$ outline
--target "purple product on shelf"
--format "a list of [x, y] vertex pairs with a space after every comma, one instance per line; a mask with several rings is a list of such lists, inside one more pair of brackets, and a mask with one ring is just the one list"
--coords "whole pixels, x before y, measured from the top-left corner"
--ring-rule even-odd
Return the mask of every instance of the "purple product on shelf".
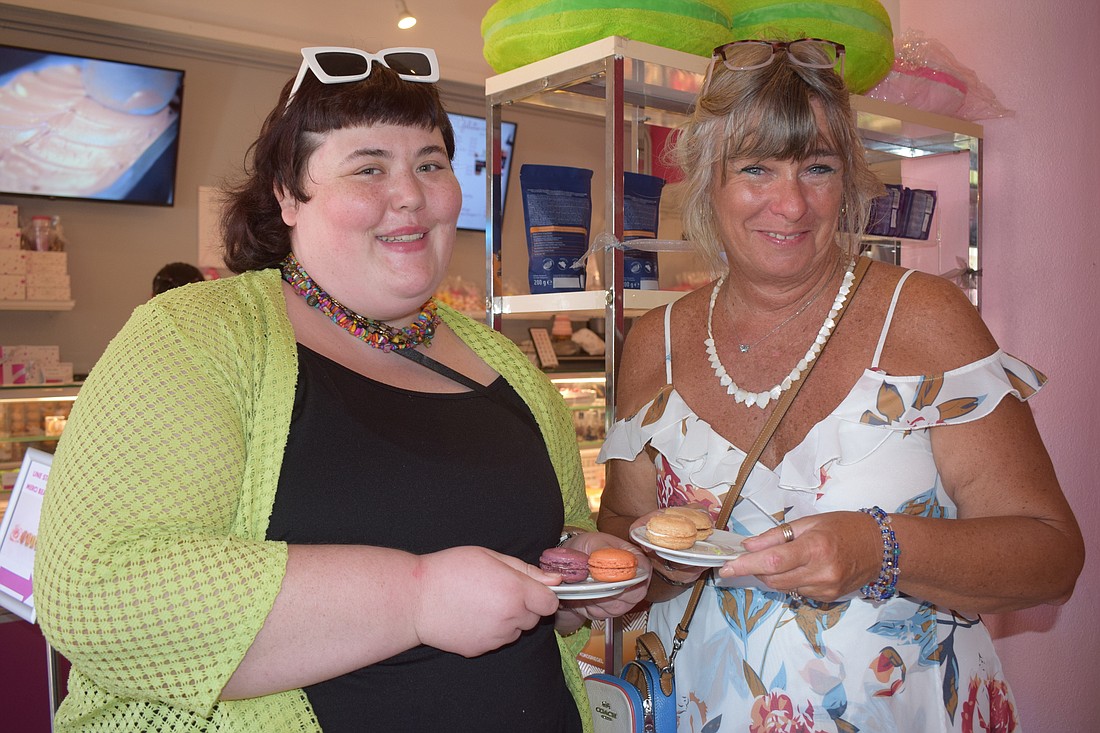
[[906, 189], [906, 204], [903, 218], [900, 224], [898, 237], [920, 240], [928, 240], [936, 202], [936, 191], [917, 189]]
[[867, 228], [867, 234], [882, 236], [897, 236], [899, 216], [903, 195], [903, 186], [896, 184], [886, 184], [886, 193], [872, 200], [870, 215]]

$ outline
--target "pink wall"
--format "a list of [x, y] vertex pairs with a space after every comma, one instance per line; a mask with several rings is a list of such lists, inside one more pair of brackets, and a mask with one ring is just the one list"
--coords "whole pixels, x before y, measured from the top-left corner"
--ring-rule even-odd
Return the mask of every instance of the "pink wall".
[[1015, 116], [981, 121], [985, 131], [984, 180], [983, 316], [1003, 348], [1047, 373], [1049, 385], [1031, 404], [1065, 491], [1085, 534], [1089, 554], [1074, 596], [1065, 606], [1039, 608], [987, 618], [1018, 701], [1022, 725], [1028, 732], [1100, 730], [1100, 696], [1096, 680], [1100, 643], [1096, 611], [1100, 604], [1100, 500], [1094, 484], [1100, 473], [1100, 413], [1088, 400], [1100, 356], [1100, 289], [1097, 284], [1100, 243], [1100, 146], [1096, 122], [1100, 117], [1100, 6], [1093, 0], [1031, 1], [1027, 0], [900, 0], [900, 15], [895, 17], [895, 36], [910, 27], [942, 41], [964, 65], [969, 66]]

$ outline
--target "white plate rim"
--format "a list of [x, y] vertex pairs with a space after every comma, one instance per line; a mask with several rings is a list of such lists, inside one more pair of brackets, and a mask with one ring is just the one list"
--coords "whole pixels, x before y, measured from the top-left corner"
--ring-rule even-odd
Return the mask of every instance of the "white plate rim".
[[[671, 561], [698, 567], [718, 567], [746, 552], [740, 545], [741, 540], [747, 537], [723, 530], [715, 530], [713, 535], [706, 540], [697, 543], [689, 550], [677, 550], [661, 547], [652, 543], [645, 538], [645, 527], [635, 527], [630, 534], [632, 539], [639, 544], [654, 551], [658, 556]], [[718, 554], [696, 550], [700, 545], [709, 545], [723, 550], [723, 554]], [[717, 538], [722, 540], [721, 544], [711, 542], [712, 538]], [[740, 551], [730, 551], [733, 544], [738, 547]]]
[[642, 582], [650, 576], [640, 568], [636, 570], [634, 578], [622, 581], [606, 582], [595, 581], [591, 579], [577, 583], [567, 584], [563, 583], [556, 586], [547, 586], [563, 600], [580, 600], [606, 597]]

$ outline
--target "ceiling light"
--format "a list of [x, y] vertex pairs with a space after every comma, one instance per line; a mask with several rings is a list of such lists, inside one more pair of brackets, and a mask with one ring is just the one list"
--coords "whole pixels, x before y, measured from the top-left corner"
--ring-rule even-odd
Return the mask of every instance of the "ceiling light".
[[397, 24], [398, 28], [404, 30], [412, 28], [417, 22], [417, 18], [410, 13], [404, 0], [397, 0], [396, 4], [399, 12]]

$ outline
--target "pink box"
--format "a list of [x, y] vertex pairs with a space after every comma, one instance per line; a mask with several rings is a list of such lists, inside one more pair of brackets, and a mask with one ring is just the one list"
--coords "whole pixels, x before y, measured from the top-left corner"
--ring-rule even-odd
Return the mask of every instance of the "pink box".
[[30, 376], [30, 365], [22, 363], [5, 363], [0, 365], [0, 385], [12, 385], [34, 383], [28, 381]]

